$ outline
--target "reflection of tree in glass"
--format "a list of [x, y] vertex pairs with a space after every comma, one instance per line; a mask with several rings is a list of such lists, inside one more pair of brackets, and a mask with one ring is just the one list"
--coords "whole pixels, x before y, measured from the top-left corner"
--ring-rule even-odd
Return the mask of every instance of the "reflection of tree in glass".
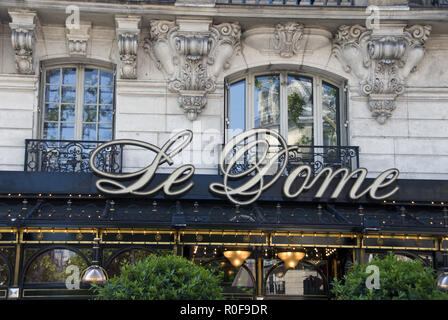
[[211, 271], [215, 274], [222, 279], [221, 285], [224, 293], [229, 294], [252, 294], [254, 289], [252, 284], [247, 283], [239, 281], [235, 278], [242, 273], [246, 274], [249, 276], [244, 268], [240, 267], [235, 267], [230, 264], [227, 260], [214, 260], [209, 263], [203, 265], [204, 267]]
[[9, 275], [9, 269], [6, 263], [6, 262], [1, 259], [0, 260], [0, 286], [6, 286], [8, 285]]
[[148, 256], [152, 253], [148, 251], [141, 249], [131, 249], [120, 254], [114, 258], [107, 268], [108, 276], [112, 277], [120, 274], [122, 267], [129, 264], [134, 264], [138, 261], [144, 260]]
[[324, 85], [324, 100], [325, 110], [323, 115], [324, 129], [324, 141], [328, 141], [332, 145], [336, 144], [337, 137], [336, 110], [336, 106], [337, 89], [333, 87], [327, 86], [329, 85]]
[[31, 264], [26, 273], [25, 282], [32, 283], [64, 283], [67, 276], [65, 271], [68, 266], [73, 265], [77, 266], [81, 272], [87, 268], [87, 264], [82, 257], [74, 252], [67, 250], [55, 249], [46, 252], [38, 256]]

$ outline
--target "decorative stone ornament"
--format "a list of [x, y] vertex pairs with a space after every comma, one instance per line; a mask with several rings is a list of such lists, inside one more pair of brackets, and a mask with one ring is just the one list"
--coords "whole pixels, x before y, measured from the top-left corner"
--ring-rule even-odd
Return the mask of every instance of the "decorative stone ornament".
[[168, 77], [168, 90], [179, 94], [179, 106], [184, 110], [189, 120], [195, 120], [207, 103], [206, 95], [216, 89], [216, 78], [223, 69], [229, 68], [231, 56], [240, 51], [240, 43], [241, 31], [238, 23], [225, 23], [217, 25], [211, 25], [211, 20], [187, 20], [179, 19], [175, 22], [158, 20], [150, 23], [150, 38], [145, 40], [145, 49], [156, 63], [157, 67], [164, 70]]
[[402, 94], [405, 89], [405, 81], [410, 72], [415, 71], [417, 65], [422, 59], [424, 55], [424, 44], [431, 32], [431, 26], [424, 26], [416, 25], [409, 27], [402, 25], [385, 24], [378, 30], [369, 30], [359, 25], [348, 26], [344, 25], [339, 27], [333, 42], [333, 53], [341, 62], [345, 71], [353, 74], [359, 79], [361, 94], [369, 97], [368, 106], [373, 116], [380, 124], [384, 124], [396, 107], [396, 97]]
[[278, 53], [282, 57], [289, 58], [298, 53], [300, 48], [299, 44], [303, 36], [303, 32], [304, 26], [298, 23], [289, 23], [285, 24], [276, 24], [273, 39], [273, 44], [274, 48]]
[[123, 79], [137, 79], [137, 65], [138, 43], [140, 32], [139, 25], [142, 17], [137, 16], [116, 16], [115, 18], [117, 26], [116, 32], [117, 32], [118, 51], [119, 51], [121, 65], [120, 66], [120, 77]]
[[67, 33], [66, 33], [69, 55], [76, 55], [85, 56], [87, 52], [87, 43], [89, 39], [89, 33], [91, 29], [91, 23], [86, 23], [79, 25], [79, 28], [67, 28]]
[[9, 25], [11, 29], [11, 36], [12, 46], [15, 53], [16, 69], [19, 74], [34, 74], [33, 65], [33, 52], [35, 39], [34, 34], [36, 13], [31, 11], [19, 10], [9, 10], [8, 12], [12, 19], [12, 21]]

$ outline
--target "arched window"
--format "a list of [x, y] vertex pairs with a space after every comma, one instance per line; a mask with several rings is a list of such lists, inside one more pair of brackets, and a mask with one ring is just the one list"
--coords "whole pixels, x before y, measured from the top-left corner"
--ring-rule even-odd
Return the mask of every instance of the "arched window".
[[32, 284], [41, 283], [65, 283], [67, 276], [74, 272], [66, 269], [71, 266], [75, 267], [79, 270], [79, 274], [88, 267], [88, 263], [85, 257], [84, 257], [75, 251], [61, 248], [62, 249], [57, 248], [44, 251], [33, 258], [25, 270], [24, 283], [27, 284], [34, 283]]
[[254, 73], [229, 81], [227, 93], [227, 104], [226, 125], [228, 130], [227, 139], [242, 131], [254, 128], [265, 128], [277, 131], [286, 139], [289, 145], [310, 145], [337, 146], [342, 144], [342, 124], [344, 115], [341, 111], [342, 99], [341, 94], [343, 83], [332, 80], [316, 75], [285, 71], [271, 72]]
[[129, 264], [134, 264], [138, 261], [143, 260], [151, 254], [155, 254], [152, 251], [144, 249], [136, 248], [121, 251], [111, 258], [107, 264], [105, 268], [110, 278], [116, 275], [119, 275], [123, 266]]
[[111, 140], [113, 136], [114, 94], [114, 74], [113, 70], [102, 67], [84, 64], [74, 64], [72, 65], [50, 65], [45, 67], [42, 74], [43, 92], [41, 102], [42, 125], [40, 134], [42, 139], [53, 140], [72, 140], [105, 141]]
[[270, 261], [265, 261], [265, 266], [268, 267], [265, 279], [265, 295], [285, 295], [309, 297], [324, 297], [328, 296], [328, 286], [326, 278], [319, 271], [315, 265], [302, 261], [293, 269], [287, 269], [282, 262], [269, 265], [275, 262], [274, 260]]

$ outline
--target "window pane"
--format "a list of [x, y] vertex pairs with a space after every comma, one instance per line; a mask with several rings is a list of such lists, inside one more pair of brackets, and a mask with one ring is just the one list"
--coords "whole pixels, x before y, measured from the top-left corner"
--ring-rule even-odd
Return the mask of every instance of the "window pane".
[[96, 122], [97, 120], [97, 107], [93, 105], [87, 105], [89, 106], [84, 106], [83, 119], [84, 122]]
[[338, 123], [337, 119], [338, 105], [339, 93], [337, 88], [327, 83], [323, 82], [322, 110], [323, 130], [323, 144], [326, 146], [336, 146], [338, 143]]
[[230, 123], [229, 128], [229, 139], [241, 132], [245, 130], [245, 115], [246, 111], [245, 104], [245, 99], [246, 85], [245, 80], [230, 84], [229, 95], [229, 119]]
[[112, 104], [113, 102], [113, 88], [111, 87], [101, 87], [100, 92], [100, 104]]
[[72, 272], [67, 272], [66, 268], [69, 266], [77, 266], [80, 271], [85, 270], [88, 266], [85, 260], [79, 255], [76, 252], [64, 249], [53, 249], [43, 253], [36, 258], [35, 258], [26, 271], [25, 276], [25, 283], [65, 283], [67, 276]]
[[87, 104], [96, 104], [97, 102], [97, 97], [98, 91], [97, 87], [86, 87], [84, 93], [84, 103]]
[[72, 123], [61, 123], [60, 139], [63, 140], [73, 140], [74, 138], [74, 124]]
[[280, 105], [279, 101], [280, 83], [279, 75], [267, 75], [265, 76], [259, 76], [255, 78], [255, 108], [254, 112], [255, 118], [255, 128], [267, 128], [273, 130], [279, 131], [280, 119]]
[[92, 140], [97, 140], [96, 131], [96, 124], [84, 124], [83, 127], [83, 133], [82, 140], [89, 140], [94, 141]]
[[112, 105], [108, 105], [104, 106], [100, 106], [99, 109], [99, 122], [112, 122], [113, 114], [113, 109]]
[[110, 124], [99, 124], [98, 133], [98, 140], [103, 141], [108, 141], [112, 139], [112, 125]]
[[62, 70], [63, 78], [63, 82], [61, 83], [66, 84], [75, 85], [76, 83], [76, 68], [63, 68]]
[[48, 121], [58, 121], [59, 119], [59, 108], [58, 104], [45, 104], [45, 110], [44, 119]]
[[98, 83], [98, 70], [96, 69], [90, 69], [86, 68], [85, 71], [84, 77], [84, 81], [85, 85], [97, 85]]
[[288, 83], [287, 87], [288, 101], [288, 145], [314, 145], [313, 114], [313, 89], [312, 79], [298, 76], [288, 75]]
[[64, 104], [62, 105], [61, 106], [61, 121], [67, 121], [74, 122], [75, 116], [75, 105]]
[[76, 89], [75, 87], [67, 86], [63, 86], [62, 89], [62, 97], [61, 102], [66, 103], [75, 103], [76, 101]]
[[45, 92], [45, 102], [59, 102], [59, 86], [48, 86], [47, 84]]
[[58, 123], [46, 123], [48, 122], [44, 123], [44, 139], [55, 140], [59, 139], [58, 138]]
[[60, 80], [60, 70], [58, 67], [57, 69], [53, 69], [49, 70], [46, 71], [46, 83], [53, 84], [59, 84]]
[[112, 86], [113, 84], [113, 72], [105, 71], [106, 70], [101, 70], [100, 73], [101, 78], [100, 79], [100, 85], [103, 86]]

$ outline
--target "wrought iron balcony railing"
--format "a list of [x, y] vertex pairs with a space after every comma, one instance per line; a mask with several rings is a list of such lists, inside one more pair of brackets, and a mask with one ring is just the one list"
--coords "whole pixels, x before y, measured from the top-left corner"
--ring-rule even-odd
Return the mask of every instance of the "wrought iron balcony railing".
[[[24, 167], [25, 171], [35, 172], [39, 171], [50, 172], [91, 172], [89, 164], [89, 158], [92, 151], [105, 141], [85, 141], [63, 140], [46, 140], [26, 139], [25, 154], [25, 163]], [[122, 171], [122, 147], [119, 145], [115, 145], [108, 148], [103, 148], [95, 159], [97, 168], [105, 172], [118, 173]]]
[[[330, 167], [334, 169], [345, 168], [352, 170], [359, 168], [359, 146], [314, 146], [298, 146], [298, 149], [288, 150], [288, 160], [284, 174], [287, 175], [295, 168], [302, 165], [310, 165], [313, 170], [314, 175], [321, 171], [325, 167]], [[257, 160], [257, 155], [254, 153], [246, 152], [242, 158], [230, 169], [230, 174], [237, 174], [249, 170]], [[270, 149], [267, 153], [266, 160], [276, 152], [279, 151], [274, 146], [270, 146]], [[279, 157], [279, 167], [283, 162], [285, 157]], [[238, 147], [234, 147], [233, 154], [238, 151]]]
[[228, 4], [251, 5], [258, 5], [291, 6], [356, 6], [355, 0], [294, 0], [217, 0], [216, 3], [219, 4]]

